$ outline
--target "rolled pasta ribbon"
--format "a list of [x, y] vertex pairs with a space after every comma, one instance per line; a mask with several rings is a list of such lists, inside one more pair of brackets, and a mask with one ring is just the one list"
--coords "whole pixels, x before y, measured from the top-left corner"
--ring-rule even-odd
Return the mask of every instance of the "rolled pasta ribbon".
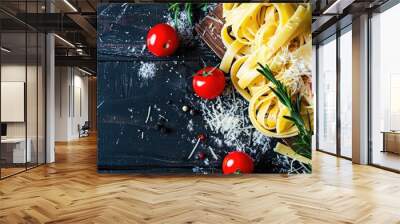
[[[276, 96], [271, 92], [270, 85], [266, 85], [252, 97], [250, 101], [248, 110], [249, 114], [250, 120], [255, 128], [262, 133], [268, 136], [272, 137], [281, 138], [285, 138], [292, 137], [298, 134], [298, 129], [293, 123], [293, 122], [287, 119], [286, 116], [291, 116], [289, 109], [285, 106], [281, 104]], [[306, 128], [312, 128], [313, 120], [312, 112], [312, 108], [303, 97], [301, 109], [301, 115], [305, 122]]]
[[278, 142], [275, 148], [274, 147], [274, 151], [282, 155], [286, 156], [290, 158], [298, 161], [304, 164], [312, 165], [312, 160], [301, 155], [297, 153], [291, 148], [288, 146]]
[[[288, 87], [293, 95], [302, 94], [301, 114], [308, 123], [312, 124], [312, 95], [309, 78], [311, 65], [311, 4], [275, 3], [223, 3], [223, 15], [225, 23], [221, 31], [221, 39], [227, 50], [221, 62], [220, 67], [224, 72], [230, 72], [231, 80], [235, 88], [249, 103], [249, 116], [253, 126], [262, 133], [268, 136], [280, 138], [292, 137], [298, 134], [298, 130], [292, 122], [284, 117], [290, 115], [290, 111], [280, 103], [276, 96], [270, 89], [271, 84], [257, 71], [259, 63], [268, 65], [275, 76]], [[302, 70], [304, 66], [307, 70]]]
[[[281, 106], [278, 100], [271, 90], [269, 85], [266, 85], [252, 97], [250, 101], [248, 111], [250, 120], [255, 128], [259, 131], [265, 135], [272, 137], [281, 138], [286, 138], [294, 136], [298, 134], [298, 130], [290, 123], [291, 122], [282, 116], [287, 115], [287, 111], [285, 111], [285, 107]], [[279, 125], [279, 132], [276, 130]], [[280, 122], [283, 124], [278, 124]], [[259, 102], [262, 101], [262, 103]]]
[[230, 69], [232, 62], [237, 54], [243, 47], [244, 45], [240, 42], [236, 40], [230, 46], [224, 56], [222, 60], [220, 65], [220, 69], [226, 73], [228, 73]]

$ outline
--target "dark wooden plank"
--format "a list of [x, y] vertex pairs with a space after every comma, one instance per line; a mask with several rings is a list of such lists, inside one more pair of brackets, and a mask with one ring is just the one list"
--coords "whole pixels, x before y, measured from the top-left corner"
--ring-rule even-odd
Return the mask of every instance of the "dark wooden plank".
[[[107, 4], [99, 6], [98, 14], [98, 86], [98, 168], [103, 172], [139, 172], [220, 173], [222, 160], [228, 151], [240, 149], [249, 153], [255, 161], [257, 173], [287, 173], [289, 163], [287, 159], [276, 154], [272, 149], [277, 141], [260, 135], [251, 126], [247, 113], [247, 102], [234, 92], [228, 77], [226, 91], [219, 101], [203, 101], [194, 95], [191, 85], [193, 74], [206, 65], [217, 65], [221, 60], [197, 35], [193, 36], [191, 44], [183, 43], [174, 56], [163, 58], [155, 58], [143, 47], [148, 28], [157, 23], [165, 22], [168, 12], [166, 4]], [[239, 105], [232, 114], [243, 123], [243, 130], [235, 136], [234, 144], [225, 139], [223, 133], [210, 129], [205, 114], [201, 113], [203, 105], [210, 109], [218, 106], [219, 102], [224, 102], [224, 110], [230, 110], [235, 105]], [[198, 133], [204, 133], [207, 137], [206, 141], [200, 143], [196, 152], [204, 152], [208, 160], [187, 159], [196, 142]], [[144, 80], [140, 71], [144, 64], [155, 66], [154, 77]], [[195, 115], [181, 111], [184, 104], [196, 111]], [[156, 125], [161, 122], [168, 131], [162, 132]], [[210, 147], [218, 158], [213, 157]], [[232, 121], [227, 120], [226, 125], [231, 125]], [[149, 106], [151, 113], [147, 120]]]

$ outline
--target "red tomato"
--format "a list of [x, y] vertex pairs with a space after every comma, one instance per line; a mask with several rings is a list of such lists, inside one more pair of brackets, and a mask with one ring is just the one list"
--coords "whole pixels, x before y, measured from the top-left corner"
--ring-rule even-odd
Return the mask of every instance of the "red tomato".
[[147, 35], [147, 46], [148, 50], [156, 56], [161, 57], [172, 55], [176, 50], [177, 49], [179, 44], [179, 40], [178, 35], [174, 28], [167, 24], [157, 24], [150, 29]]
[[193, 78], [192, 84], [195, 92], [199, 97], [207, 99], [213, 99], [221, 95], [225, 87], [225, 77], [223, 72], [217, 68], [215, 67], [207, 67], [198, 71]]
[[247, 154], [244, 152], [236, 151], [235, 151], [228, 153], [225, 157], [222, 165], [223, 173], [226, 174], [232, 174], [237, 172], [244, 173], [252, 173], [254, 169], [254, 166], [252, 158]]

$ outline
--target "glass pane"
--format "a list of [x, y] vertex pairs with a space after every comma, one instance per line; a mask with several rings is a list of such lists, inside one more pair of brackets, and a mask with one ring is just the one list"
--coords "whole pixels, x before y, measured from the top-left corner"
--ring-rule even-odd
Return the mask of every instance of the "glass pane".
[[26, 130], [25, 107], [26, 75], [26, 34], [21, 32], [22, 33], [1, 33], [1, 44], [3, 48], [8, 50], [1, 50], [1, 108], [2, 135], [1, 146], [1, 169], [2, 177], [8, 176], [25, 170], [26, 162], [31, 160], [31, 151], [26, 149]]
[[333, 40], [319, 46], [318, 51], [318, 113], [318, 146], [320, 150], [322, 150], [333, 153], [336, 153], [336, 41], [334, 37]]
[[[27, 142], [28, 146], [26, 150], [31, 151], [30, 156], [30, 162], [28, 159], [27, 168], [35, 167], [37, 164], [37, 134], [38, 130], [37, 125], [37, 79], [38, 67], [37, 69], [38, 59], [38, 48], [37, 50], [38, 42], [38, 38], [37, 33], [33, 30], [27, 29], [27, 76], [26, 85], [27, 91], [26, 95], [27, 130]], [[26, 8], [24, 11], [28, 13], [37, 13], [38, 9], [37, 1], [31, 2], [27, 2]], [[33, 24], [37, 22], [37, 17], [35, 16], [29, 18]]]
[[371, 57], [372, 61], [371, 94], [371, 119], [372, 123], [371, 127], [372, 139], [372, 163], [393, 169], [400, 170], [400, 108], [398, 96], [400, 95], [400, 72], [398, 52], [400, 52], [400, 45], [397, 43], [400, 37], [400, 33], [392, 27], [397, 27], [400, 20], [400, 5], [397, 5], [392, 8], [380, 14], [374, 15], [371, 20], [372, 32], [372, 52]]
[[42, 164], [45, 163], [45, 61], [46, 57], [45, 50], [45, 35], [40, 33], [38, 37], [39, 37], [38, 54], [39, 61], [38, 66], [38, 164]]
[[38, 66], [37, 68], [38, 60], [38, 48], [37, 50], [38, 42], [38, 38], [37, 33], [31, 32], [27, 34], [28, 42], [28, 53], [27, 57], [28, 61], [27, 66], [27, 83], [26, 81], [27, 89], [26, 101], [27, 105], [27, 141], [28, 145], [27, 149], [31, 151], [30, 156], [31, 157], [27, 164], [28, 168], [33, 167], [37, 165], [38, 155], [37, 151], [38, 149], [37, 136], [38, 128], [37, 109], [38, 111], [37, 103], [38, 94], [37, 96]]
[[341, 155], [347, 157], [352, 158], [352, 34], [351, 30], [341, 35], [340, 40], [340, 66], [341, 70], [340, 77], [340, 117], [341, 125], [340, 123], [341, 131], [341, 138], [340, 136], [341, 144]]

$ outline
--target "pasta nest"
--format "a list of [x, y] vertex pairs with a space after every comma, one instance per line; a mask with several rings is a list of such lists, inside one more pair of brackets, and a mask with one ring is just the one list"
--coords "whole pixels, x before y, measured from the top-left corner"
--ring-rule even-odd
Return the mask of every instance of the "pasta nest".
[[231, 75], [231, 80], [235, 88], [249, 103], [249, 117], [255, 128], [267, 136], [279, 138], [285, 138], [297, 135], [298, 131], [294, 124], [284, 117], [290, 115], [289, 109], [282, 105], [270, 88], [274, 87], [262, 74], [257, 71], [259, 64], [268, 65], [275, 77], [287, 86], [292, 96], [302, 95], [301, 112], [307, 126], [312, 126], [313, 108], [312, 104], [311, 71], [312, 46], [311, 35], [311, 4], [277, 3], [223, 3], [223, 9], [224, 25], [221, 31], [221, 39], [227, 49], [220, 65], [220, 69]]

